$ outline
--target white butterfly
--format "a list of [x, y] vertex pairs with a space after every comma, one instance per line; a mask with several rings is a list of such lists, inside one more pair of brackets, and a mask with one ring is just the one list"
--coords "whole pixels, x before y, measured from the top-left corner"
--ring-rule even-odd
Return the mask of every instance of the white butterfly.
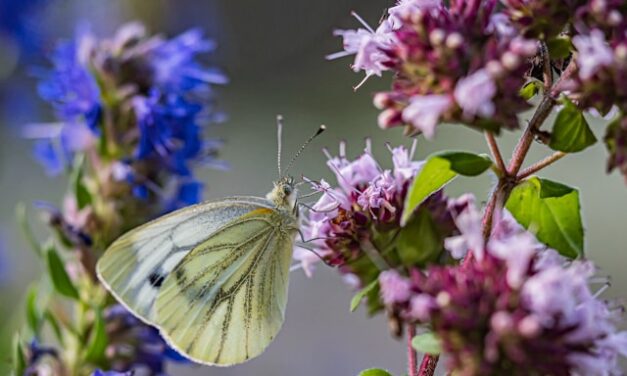
[[[196, 362], [213, 365], [226, 366], [244, 362], [261, 354], [277, 334], [283, 323], [287, 298], [288, 278], [294, 239], [298, 229], [298, 209], [293, 178], [286, 176], [280, 178], [266, 198], [250, 197], [237, 197], [199, 204], [182, 209], [156, 219], [125, 234], [112, 244], [97, 264], [98, 277], [117, 299], [143, 321], [158, 328], [165, 339], [172, 347]], [[317, 133], [308, 140], [294, 157], [292, 162], [310, 141], [325, 129], [322, 125]], [[279, 120], [279, 171], [281, 176], [280, 159], [281, 125]]]

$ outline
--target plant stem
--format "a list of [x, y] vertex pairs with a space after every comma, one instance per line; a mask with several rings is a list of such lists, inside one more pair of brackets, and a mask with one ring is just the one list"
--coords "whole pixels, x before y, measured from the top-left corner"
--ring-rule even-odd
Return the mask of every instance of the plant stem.
[[438, 363], [439, 357], [438, 355], [434, 355], [426, 354], [422, 361], [420, 368], [420, 373], [419, 371], [418, 376], [432, 376], [434, 373]]
[[501, 173], [505, 174], [507, 170], [501, 153], [497, 142], [493, 133], [488, 131], [484, 133], [488, 144], [490, 151], [492, 155], [495, 160], [497, 166]]
[[546, 119], [556, 103], [555, 99], [550, 95], [545, 95], [537, 109], [533, 115], [518, 143], [515, 148], [507, 170], [508, 175], [513, 176], [517, 175], [530, 148], [536, 132]]
[[529, 150], [535, 135], [550, 113], [556, 103], [556, 98], [560, 93], [561, 87], [570, 77], [576, 70], [576, 66], [573, 59], [554, 85], [551, 90], [546, 91], [542, 100], [528, 124], [515, 149], [508, 167], [508, 174], [515, 177], [519, 171]]
[[544, 86], [545, 92], [548, 92], [551, 88], [553, 84], [552, 79], [552, 72], [551, 63], [548, 51], [548, 47], [545, 42], [541, 42], [541, 55], [543, 67], [543, 76]]
[[558, 151], [536, 163], [522, 170], [517, 176], [517, 180], [521, 180], [531, 175], [548, 166], [567, 155], [567, 153], [562, 152]]
[[[526, 169], [519, 175], [520, 170], [537, 132], [557, 103], [556, 99], [563, 89], [564, 85], [577, 70], [574, 58], [562, 73], [558, 80], [551, 87], [546, 83], [552, 81], [550, 66], [550, 57], [544, 45], [541, 54], [545, 66], [544, 77], [545, 81], [545, 91], [542, 99], [517, 144], [515, 148], [508, 166], [506, 168], [494, 137], [490, 132], [486, 132], [486, 140], [497, 165], [503, 164], [502, 174], [487, 203], [482, 220], [482, 224], [484, 239], [488, 239], [491, 233], [494, 214], [506, 201], [511, 192], [523, 175], [530, 171], [534, 172], [549, 165], [564, 156], [552, 156], [555, 160], [547, 161], [542, 161]], [[418, 376], [433, 376], [439, 357], [426, 354], [423, 358]], [[463, 265], [471, 261], [470, 251], [463, 261]]]
[[412, 347], [412, 340], [416, 335], [416, 329], [415, 325], [409, 324], [407, 331], [407, 340], [408, 362], [408, 376], [418, 376], [417, 361], [417, 354], [416, 350]]

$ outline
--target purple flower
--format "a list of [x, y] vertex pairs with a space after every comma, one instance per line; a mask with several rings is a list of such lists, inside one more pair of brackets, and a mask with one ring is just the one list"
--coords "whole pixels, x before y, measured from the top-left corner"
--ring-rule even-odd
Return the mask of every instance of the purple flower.
[[389, 19], [393, 26], [397, 27], [401, 25], [403, 18], [408, 18], [417, 11], [422, 11], [420, 10], [428, 11], [438, 8], [442, 6], [442, 0], [398, 0], [396, 5], [388, 9]]
[[[381, 308], [380, 295], [386, 303], [407, 299], [408, 285], [396, 270], [417, 264], [450, 260], [450, 255], [445, 253], [443, 242], [440, 250], [434, 249], [432, 254], [423, 259], [416, 259], [417, 250], [409, 245], [404, 249], [393, 240], [405, 236], [411, 237], [421, 224], [412, 222], [407, 228], [402, 228], [400, 222], [406, 197], [410, 184], [422, 166], [423, 161], [413, 161], [415, 143], [410, 151], [403, 147], [389, 148], [392, 157], [393, 167], [388, 169], [382, 168], [373, 157], [369, 143], [363, 153], [350, 161], [346, 156], [345, 144], [341, 143], [339, 156], [332, 156], [327, 152], [329, 166], [336, 175], [338, 185], [334, 186], [324, 181], [316, 182], [310, 181], [314, 189], [323, 194], [304, 216], [301, 228], [305, 239], [310, 239], [307, 249], [296, 248], [294, 258], [309, 277], [313, 274], [313, 267], [321, 258], [328, 264], [337, 267], [347, 283], [353, 288], [365, 287], [377, 279], [380, 283], [380, 294], [372, 293], [367, 296], [369, 309], [372, 314]], [[463, 207], [464, 203], [450, 204], [442, 192], [437, 192], [418, 208], [421, 218], [427, 218], [430, 230], [437, 231], [438, 236], [450, 236], [458, 233], [452, 217]]]
[[[412, 324], [420, 323], [428, 326], [441, 339], [449, 372], [469, 375], [490, 374], [509, 374], [600, 375], [619, 374], [618, 357], [627, 355], [627, 332], [618, 330], [621, 309], [610, 302], [597, 299], [600, 292], [594, 293], [590, 288], [595, 269], [590, 261], [567, 261], [554, 250], [547, 249], [505, 213], [498, 213], [493, 232], [485, 245], [471, 247], [474, 257], [462, 265], [432, 266], [424, 270], [412, 268], [408, 279], [397, 274], [390, 285], [381, 284], [382, 294], [395, 293], [394, 299], [386, 299], [386, 308], [396, 316]], [[467, 214], [461, 212], [455, 219], [461, 231], [462, 242], [466, 245], [476, 243], [481, 221], [472, 205], [466, 205]]]
[[385, 21], [375, 30], [370, 27], [364, 20], [355, 13], [352, 14], [363, 24], [364, 28], [353, 30], [335, 30], [334, 35], [343, 37], [343, 43], [344, 51], [328, 55], [327, 59], [331, 60], [352, 55], [356, 55], [352, 68], [356, 72], [363, 70], [366, 72], [366, 77], [362, 83], [369, 77], [373, 75], [380, 76], [383, 71], [387, 70], [386, 64], [390, 59], [383, 50], [391, 44], [393, 37], [391, 30], [392, 25], [389, 22]]
[[406, 301], [411, 297], [411, 285], [409, 281], [401, 276], [397, 271], [393, 270], [381, 272], [379, 276], [379, 282], [382, 300], [387, 305], [393, 304]]
[[351, 32], [354, 42], [359, 34], [378, 42], [365, 44], [350, 43], [347, 50], [361, 54], [359, 61], [376, 61], [382, 63], [376, 73], [387, 70], [394, 74], [391, 90], [375, 94], [374, 103], [381, 112], [378, 119], [379, 126], [385, 129], [396, 126], [404, 126], [407, 134], [424, 133], [427, 138], [432, 138], [438, 122], [461, 122], [476, 128], [518, 128], [517, 114], [530, 106], [518, 93], [532, 68], [531, 59], [537, 52], [537, 43], [532, 40], [524, 39], [505, 13], [496, 13], [496, 0], [445, 3], [440, 1], [402, 1], [389, 10], [390, 16], [382, 22], [376, 34], [381, 30], [385, 37], [373, 38], [374, 32]]
[[495, 110], [494, 104], [492, 100], [497, 90], [494, 81], [490, 75], [486, 70], [481, 69], [464, 78], [460, 79], [455, 87], [454, 94], [455, 99], [464, 112], [464, 116], [474, 117], [476, 115], [486, 118], [492, 116]]
[[403, 120], [411, 124], [417, 129], [421, 131], [429, 140], [434, 138], [436, 126], [439, 122], [441, 115], [451, 107], [452, 101], [448, 95], [427, 95], [423, 96], [413, 96], [410, 100], [409, 105], [403, 110], [402, 114]]
[[590, 31], [590, 35], [578, 35], [573, 38], [573, 43], [578, 52], [577, 57], [580, 78], [583, 80], [588, 80], [598, 71], [604, 67], [611, 66], [614, 60], [613, 52], [605, 39], [603, 32], [597, 29]]
[[[310, 239], [328, 239], [312, 242], [318, 255], [327, 258], [331, 263], [340, 264], [349, 259], [353, 259], [360, 251], [361, 246], [370, 245], [369, 234], [371, 226], [387, 226], [388, 224], [399, 223], [407, 187], [422, 164], [412, 161], [413, 152], [401, 147], [390, 149], [394, 165], [393, 170], [382, 170], [372, 155], [369, 143], [363, 154], [351, 161], [346, 158], [346, 144], [341, 142], [339, 156], [333, 157], [325, 149], [328, 159], [327, 164], [337, 177], [338, 187], [333, 187], [324, 181], [317, 183], [312, 182], [314, 188], [323, 194], [309, 212], [302, 227], [303, 234]], [[313, 263], [320, 261], [313, 252], [297, 249], [294, 257], [301, 265], [307, 274], [311, 275]]]
[[459, 260], [466, 256], [469, 251], [473, 252], [474, 257], [480, 260], [483, 256], [484, 250], [484, 242], [480, 219], [481, 215], [476, 209], [474, 205], [474, 197], [468, 194], [450, 202], [449, 207], [465, 207], [465, 210], [455, 216], [455, 223], [461, 234], [456, 236], [445, 239], [445, 246], [451, 253], [454, 258]]

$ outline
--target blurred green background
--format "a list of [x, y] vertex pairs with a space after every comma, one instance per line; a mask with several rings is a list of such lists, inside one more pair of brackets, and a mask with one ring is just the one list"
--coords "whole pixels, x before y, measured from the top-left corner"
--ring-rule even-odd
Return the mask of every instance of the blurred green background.
[[[351, 89], [363, 77], [349, 71], [350, 59], [328, 62], [323, 56], [341, 49], [341, 40], [332, 36], [333, 28], [357, 27], [357, 22], [349, 14], [353, 9], [374, 25], [391, 1], [323, 0], [313, 2], [278, 0], [263, 1], [220, 1], [168, 0], [138, 1], [59, 0], [51, 2], [34, 20], [41, 29], [44, 52], [59, 38], [70, 38], [78, 21], [89, 21], [97, 35], [106, 36], [127, 20], [145, 21], [151, 31], [172, 35], [190, 27], [201, 26], [219, 45], [219, 50], [208, 61], [223, 68], [231, 78], [230, 85], [219, 89], [221, 106], [229, 115], [229, 121], [212, 129], [209, 135], [227, 140], [221, 156], [232, 165], [228, 172], [204, 170], [198, 174], [207, 183], [206, 198], [213, 199], [232, 194], [265, 195], [276, 175], [275, 116], [279, 113], [285, 116], [284, 154], [289, 155], [323, 122], [329, 130], [310, 147], [293, 169], [294, 175], [329, 179], [333, 175], [327, 170], [321, 147], [326, 146], [335, 151], [340, 140], [347, 140], [352, 157], [362, 151], [365, 137], [372, 138], [375, 154], [383, 166], [392, 165], [385, 143], [410, 145], [400, 130], [382, 131], [376, 125], [377, 112], [371, 104], [372, 92], [388, 87], [391, 77], [373, 78], [356, 93]], [[180, 367], [171, 369], [175, 375], [354, 375], [364, 368], [378, 366], [400, 375], [405, 369], [405, 343], [390, 338], [384, 317], [369, 318], [360, 310], [350, 314], [348, 307], [352, 293], [342, 282], [338, 272], [321, 265], [311, 280], [300, 271], [292, 272], [286, 323], [280, 335], [262, 356], [246, 364], [231, 368]], [[12, 60], [0, 42], [0, 134], [0, 322], [0, 349], [5, 349], [12, 330], [23, 318], [23, 295], [30, 283], [39, 277], [41, 266], [21, 236], [14, 219], [15, 203], [42, 200], [59, 203], [66, 187], [64, 177], [49, 179], [32, 157], [30, 142], [21, 138], [20, 127], [26, 123], [53, 121], [52, 112], [37, 97], [34, 79], [24, 64], [9, 65]], [[623, 297], [627, 286], [625, 232], [627, 228], [627, 191], [621, 176], [605, 174], [606, 151], [600, 143], [583, 153], [570, 156], [544, 171], [541, 175], [580, 188], [586, 232], [586, 253], [600, 267], [599, 275], [612, 275], [612, 287], [605, 297]], [[440, 126], [435, 142], [419, 139], [417, 159], [437, 150], [456, 149], [488, 153], [481, 133], [454, 125]], [[493, 179], [487, 175], [474, 179], [460, 179], [446, 188], [449, 195], [474, 192], [479, 202], [485, 202]], [[507, 156], [520, 132], [507, 132], [498, 140]], [[550, 153], [545, 147], [535, 144], [527, 162], [535, 161]], [[47, 234], [36, 215], [30, 210], [32, 224], [42, 237]], [[603, 138], [603, 122], [591, 119], [598, 138]], [[31, 65], [45, 66], [45, 60], [35, 58]], [[2, 351], [1, 360], [8, 358], [8, 351]], [[6, 374], [1, 365], [0, 374]]]

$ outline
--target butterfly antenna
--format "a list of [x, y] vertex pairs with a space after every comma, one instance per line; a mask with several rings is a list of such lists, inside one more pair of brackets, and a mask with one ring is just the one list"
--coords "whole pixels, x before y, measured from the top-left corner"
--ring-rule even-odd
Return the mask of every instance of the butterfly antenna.
[[283, 116], [279, 114], [278, 116], [277, 114], [277, 168], [278, 166], [279, 179], [282, 175], [281, 166], [282, 142], [282, 138], [283, 120]]
[[289, 170], [293, 164], [302, 153], [308, 145], [312, 141], [323, 132], [327, 129], [325, 125], [320, 125], [320, 126], [314, 134], [303, 144], [290, 161], [285, 170], [286, 173]]

